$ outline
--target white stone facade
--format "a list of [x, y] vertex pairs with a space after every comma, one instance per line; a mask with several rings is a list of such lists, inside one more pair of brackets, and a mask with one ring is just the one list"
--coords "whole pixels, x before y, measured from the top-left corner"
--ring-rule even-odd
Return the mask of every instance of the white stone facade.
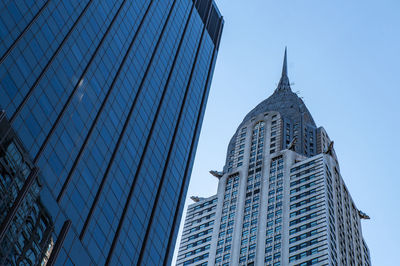
[[[226, 164], [219, 180], [217, 195], [190, 205], [185, 223], [185, 227], [179, 252], [177, 265], [302, 265], [370, 265], [369, 251], [362, 236], [360, 214], [347, 189], [341, 176], [337, 158], [331, 141], [322, 127], [317, 128], [303, 102], [290, 89], [287, 73], [285, 56], [284, 69], [280, 83], [272, 96], [254, 109], [245, 119], [239, 127], [228, 148]], [[199, 246], [188, 248], [188, 237], [200, 232], [194, 229], [198, 224], [192, 222], [201, 216], [194, 213], [203, 209], [205, 202], [210, 202], [212, 217], [200, 221], [208, 226], [200, 230], [207, 230], [208, 241]], [[202, 252], [191, 256], [184, 255], [197, 249]], [[196, 261], [194, 257], [203, 258]]]

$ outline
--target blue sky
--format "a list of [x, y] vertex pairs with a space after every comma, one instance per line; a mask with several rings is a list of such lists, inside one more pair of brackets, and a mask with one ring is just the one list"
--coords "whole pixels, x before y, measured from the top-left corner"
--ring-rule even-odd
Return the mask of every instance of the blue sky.
[[189, 188], [188, 195], [210, 196], [216, 193], [217, 180], [207, 172], [212, 169], [223, 170], [228, 142], [245, 115], [260, 102], [272, 94], [280, 77], [284, 48], [288, 46], [288, 69], [293, 91], [300, 93], [318, 126], [323, 126], [334, 141], [343, 177], [358, 208], [370, 215], [372, 220], [362, 221], [363, 233], [371, 252], [372, 265], [399, 265], [398, 253], [400, 249], [400, 162], [400, 67], [400, 1], [396, 0], [337, 0], [333, 1], [323, 0], [216, 0], [217, 4], [225, 19], [225, 25], [217, 63]]

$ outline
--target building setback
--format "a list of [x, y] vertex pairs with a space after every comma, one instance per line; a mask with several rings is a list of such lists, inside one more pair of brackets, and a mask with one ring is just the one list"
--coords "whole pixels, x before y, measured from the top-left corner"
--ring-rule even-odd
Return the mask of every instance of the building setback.
[[204, 198], [192, 197], [192, 200], [196, 202], [196, 204], [192, 204], [187, 211], [186, 218], [182, 235], [181, 243], [178, 255], [177, 265], [181, 265], [183, 264], [187, 265], [191, 264], [200, 265], [206, 264], [209, 257], [209, 252], [215, 218], [217, 201], [218, 199], [216, 195], [206, 199]]
[[[165, 265], [170, 263], [176, 238], [216, 59], [223, 25], [223, 20], [213, 0], [147, 0], [133, 1], [121, 0], [99, 1], [88, 0], [72, 1], [25, 1], [1, 1], [0, 6], [0, 102], [1, 116], [0, 139], [1, 191], [10, 187], [10, 183], [16, 191], [1, 197], [0, 264], [36, 265], [45, 262], [51, 265]], [[29, 219], [34, 223], [42, 219], [45, 224], [15, 229], [17, 221], [22, 219], [22, 224]], [[38, 209], [32, 215], [31, 208]]]
[[[178, 256], [177, 265], [300, 265], [371, 265], [368, 248], [362, 236], [360, 219], [369, 217], [357, 209], [341, 176], [338, 162], [333, 145], [326, 132], [322, 127], [317, 127], [311, 115], [302, 100], [291, 90], [287, 72], [286, 50], [285, 55], [282, 76], [277, 88], [272, 95], [257, 106], [245, 117], [230, 142], [225, 166], [222, 172], [211, 171], [219, 180], [217, 195], [206, 199], [197, 198], [196, 202], [189, 206]], [[207, 212], [196, 212], [208, 207], [211, 201], [213, 205], [212, 216]]]

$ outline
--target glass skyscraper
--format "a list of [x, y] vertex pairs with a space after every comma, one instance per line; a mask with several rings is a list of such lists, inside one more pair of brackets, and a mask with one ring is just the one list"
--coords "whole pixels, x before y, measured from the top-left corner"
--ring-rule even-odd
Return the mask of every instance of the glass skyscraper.
[[177, 259], [177, 266], [186, 265], [218, 265], [222, 266], [235, 265], [298, 266], [321, 265], [371, 265], [369, 250], [362, 236], [361, 220], [370, 218], [357, 208], [340, 173], [339, 163], [331, 140], [323, 127], [317, 127], [303, 100], [292, 92], [287, 72], [286, 53], [285, 53], [282, 75], [278, 86], [270, 97], [263, 101], [247, 114], [229, 143], [225, 167], [221, 172], [211, 171], [212, 175], [219, 179], [217, 195], [207, 198], [192, 197], [195, 203], [189, 205]]
[[[9, 189], [11, 181], [15, 189], [8, 197], [1, 197], [0, 253], [4, 264], [93, 265], [165, 265], [170, 263], [191, 171], [218, 50], [223, 24], [221, 16], [213, 0], [79, 0], [28, 0], [16, 1], [9, 0], [0, 2], [0, 84], [1, 132], [1, 188]], [[31, 227], [12, 231], [19, 219], [24, 225], [27, 218], [39, 221]], [[33, 215], [22, 209], [38, 209]], [[11, 246], [15, 247], [13, 252], [9, 252]]]

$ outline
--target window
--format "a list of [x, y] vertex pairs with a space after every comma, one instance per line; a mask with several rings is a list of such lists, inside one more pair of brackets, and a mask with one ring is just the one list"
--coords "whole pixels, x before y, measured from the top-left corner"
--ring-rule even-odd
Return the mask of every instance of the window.
[[298, 245], [294, 246], [289, 249], [290, 254], [291, 253], [304, 248], [315, 244], [319, 242], [317, 238], [316, 238], [314, 239], [313, 239], [309, 241], [304, 242]]
[[275, 198], [269, 198], [268, 201], [268, 203], [273, 203], [275, 200]]

